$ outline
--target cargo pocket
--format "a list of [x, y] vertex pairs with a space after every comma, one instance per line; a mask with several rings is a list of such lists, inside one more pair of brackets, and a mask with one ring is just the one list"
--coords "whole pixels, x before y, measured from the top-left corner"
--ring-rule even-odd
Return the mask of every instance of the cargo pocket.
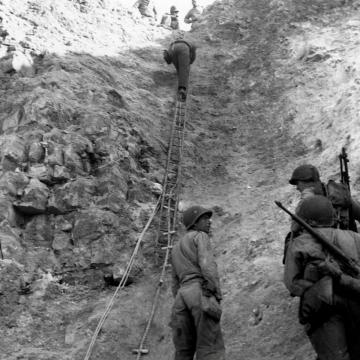
[[332, 278], [328, 276], [325, 276], [308, 289], [305, 292], [301, 298], [300, 302], [299, 311], [299, 322], [304, 325], [305, 324], [316, 324], [320, 323], [324, 321], [332, 314], [333, 302], [333, 287]]

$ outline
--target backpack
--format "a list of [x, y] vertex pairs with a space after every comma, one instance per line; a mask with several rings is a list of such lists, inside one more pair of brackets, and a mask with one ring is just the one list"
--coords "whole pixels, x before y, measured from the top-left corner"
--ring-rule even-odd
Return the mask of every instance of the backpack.
[[351, 198], [350, 193], [348, 186], [342, 183], [338, 183], [333, 180], [329, 180], [326, 186], [326, 196], [331, 202], [335, 210], [336, 220], [336, 227], [345, 230], [353, 229], [350, 223], [351, 202]]

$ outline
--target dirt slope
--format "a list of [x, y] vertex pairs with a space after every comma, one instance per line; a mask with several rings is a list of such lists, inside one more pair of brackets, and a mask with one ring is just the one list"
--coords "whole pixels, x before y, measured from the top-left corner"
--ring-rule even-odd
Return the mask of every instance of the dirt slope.
[[[282, 248], [289, 221], [274, 205], [273, 200], [280, 200], [293, 209], [298, 197], [287, 182], [293, 168], [302, 162], [311, 162], [319, 167], [324, 178], [338, 175], [337, 153], [345, 145], [349, 152], [354, 195], [359, 191], [360, 167], [358, 107], [359, 98], [358, 35], [360, 31], [359, 10], [356, 1], [345, 4], [323, 0], [243, 1], [228, 0], [216, 3], [206, 11], [204, 22], [187, 36], [198, 45], [198, 57], [192, 68], [184, 163], [184, 183], [181, 206], [198, 203], [214, 208], [214, 240], [224, 291], [224, 316], [222, 322], [229, 359], [278, 359], [307, 360], [315, 357], [296, 318], [297, 300], [290, 298], [282, 282]], [[20, 2], [0, 3], [9, 18], [9, 29], [26, 18], [38, 22], [39, 36], [28, 34], [27, 42], [39, 53], [48, 45], [50, 54], [36, 63], [36, 75], [29, 77], [5, 76], [1, 91], [10, 105], [20, 96], [27, 99], [40, 89], [56, 104], [67, 103], [80, 114], [77, 125], [86, 129], [89, 123], [95, 128], [103, 125], [99, 118], [104, 119], [110, 130], [104, 141], [125, 142], [123, 134], [128, 133], [126, 150], [130, 152], [129, 162], [138, 161], [129, 171], [135, 184], [141, 184], [131, 191], [136, 200], [130, 204], [133, 236], [141, 231], [155, 198], [141, 181], [161, 182], [169, 120], [173, 114], [173, 98], [176, 80], [172, 68], [161, 63], [161, 50], [170, 40], [170, 34], [139, 19], [132, 21], [126, 9], [104, 0], [82, 10], [67, 2], [53, 10], [46, 8], [34, 14], [29, 12], [34, 6], [21, 7]], [[1, 323], [1, 359], [83, 360], [93, 332], [115, 288], [99, 286], [98, 281], [74, 283], [43, 274], [38, 289], [17, 299], [18, 303], [8, 305], [11, 310]], [[92, 359], [135, 359], [130, 350], [138, 345], [150, 308], [158, 276], [151, 259], [152, 237], [151, 233], [145, 240], [143, 255], [147, 263], [136, 282], [121, 292], [97, 341]], [[168, 322], [172, 299], [166, 282], [154, 324], [148, 340], [149, 360], [169, 359], [173, 350]], [[71, 111], [63, 106], [55, 112], [62, 129], [71, 131], [74, 119], [65, 115]], [[112, 35], [123, 40], [119, 46], [113, 47]], [[122, 97], [107, 95], [114, 88]], [[91, 131], [79, 131], [91, 139]], [[99, 23], [104, 24], [99, 32], [94, 30]], [[63, 29], [66, 24], [74, 30], [67, 32]], [[134, 41], [136, 47], [122, 47]], [[91, 39], [85, 36], [87, 32], [93, 32]], [[74, 17], [70, 16], [71, 11], [78, 11]], [[56, 20], [54, 27], [49, 14]], [[113, 19], [111, 25], [103, 20]], [[130, 31], [128, 24], [138, 31]], [[114, 103], [122, 108], [114, 110]]]

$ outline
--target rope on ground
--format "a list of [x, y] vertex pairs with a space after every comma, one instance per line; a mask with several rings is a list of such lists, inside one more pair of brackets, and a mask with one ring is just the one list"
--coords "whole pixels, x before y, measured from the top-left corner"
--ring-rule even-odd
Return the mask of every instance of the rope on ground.
[[90, 343], [86, 354], [83, 360], [89, 360], [94, 346], [98, 335], [107, 317], [110, 312], [117, 294], [118, 294], [119, 290], [124, 287], [127, 281], [134, 262], [136, 256], [140, 246], [140, 244], [145, 234], [152, 222], [158, 210], [159, 205], [161, 197], [159, 197], [158, 201], [154, 210], [143, 230], [139, 237], [128, 264], [124, 274], [120, 282], [108, 304], [105, 311], [102, 316], [97, 326]]

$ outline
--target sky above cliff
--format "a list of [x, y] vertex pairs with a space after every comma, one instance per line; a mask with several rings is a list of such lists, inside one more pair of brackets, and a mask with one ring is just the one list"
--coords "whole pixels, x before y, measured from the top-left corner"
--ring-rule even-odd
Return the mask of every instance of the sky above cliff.
[[[184, 23], [183, 20], [186, 14], [192, 7], [192, 0], [154, 0], [154, 3], [157, 9], [158, 15], [158, 19], [160, 22], [161, 17], [164, 13], [168, 12], [172, 5], [176, 6], [179, 11], [180, 27], [184, 30], [189, 30], [190, 26]], [[215, 0], [198, 0], [197, 3], [199, 8], [203, 9], [208, 6], [215, 2]], [[127, 5], [131, 3], [132, 6], [137, 0], [126, 0]]]

